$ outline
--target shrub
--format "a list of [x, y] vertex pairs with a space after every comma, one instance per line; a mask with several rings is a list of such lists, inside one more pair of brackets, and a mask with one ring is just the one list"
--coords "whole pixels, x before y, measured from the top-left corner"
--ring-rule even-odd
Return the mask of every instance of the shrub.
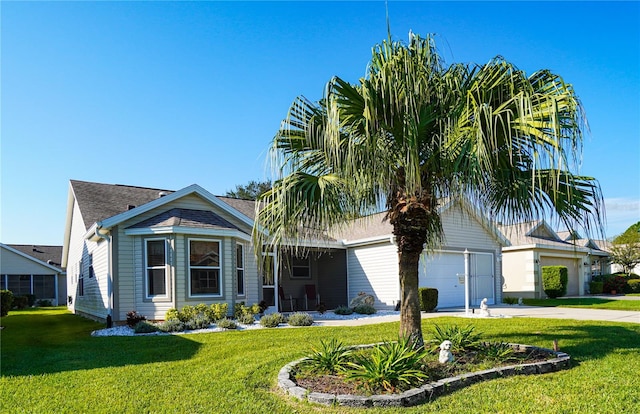
[[327, 309], [326, 305], [324, 302], [320, 302], [316, 307], [316, 311], [322, 314], [326, 313]]
[[147, 333], [157, 332], [159, 328], [155, 325], [146, 321], [147, 320], [142, 320], [137, 323], [133, 328], [136, 334]]
[[478, 348], [480, 339], [480, 334], [475, 333], [475, 327], [471, 325], [464, 327], [460, 327], [456, 325], [445, 325], [443, 328], [435, 324], [432, 333], [432, 338], [428, 342], [430, 345], [430, 351], [435, 353], [443, 341], [448, 340], [452, 343], [451, 351], [454, 353]]
[[353, 352], [351, 348], [345, 346], [342, 342], [334, 338], [326, 342], [320, 339], [320, 347], [312, 347], [312, 353], [308, 355], [306, 360], [301, 364], [308, 369], [312, 372], [322, 374], [333, 374], [345, 370]]
[[627, 283], [629, 287], [631, 292], [629, 293], [640, 293], [640, 279], [629, 279]]
[[616, 292], [619, 293], [623, 293], [627, 284], [627, 280], [624, 276], [617, 274], [607, 275], [604, 280], [603, 292], [608, 293]]
[[165, 321], [171, 321], [175, 320], [176, 321], [180, 321], [179, 315], [179, 311], [178, 310], [174, 308], [171, 308], [166, 312], [165, 317]]
[[370, 354], [355, 355], [355, 361], [347, 364], [352, 368], [346, 374], [346, 380], [356, 381], [368, 391], [375, 392], [383, 390], [393, 392], [410, 388], [423, 382], [428, 378], [428, 374], [423, 370], [424, 362], [427, 352], [421, 349], [415, 349], [409, 337], [393, 342], [387, 342], [374, 348]]
[[185, 330], [185, 324], [176, 318], [172, 319], [168, 319], [164, 322], [162, 324], [158, 325], [158, 329], [161, 331], [166, 332], [180, 332]]
[[178, 316], [179, 320], [186, 323], [193, 319], [197, 316], [197, 312], [196, 312], [194, 307], [190, 305], [186, 305], [179, 311]]
[[216, 303], [211, 305], [207, 310], [207, 314], [210, 320], [215, 322], [216, 321], [226, 318], [228, 310], [228, 303]]
[[8, 290], [0, 290], [0, 316], [2, 317], [7, 316], [8, 312], [13, 308], [14, 297], [12, 292]]
[[505, 362], [513, 360], [514, 358], [515, 351], [511, 345], [507, 343], [499, 342], [490, 342], [482, 344], [485, 346], [480, 347], [478, 353], [481, 358], [485, 360], [496, 362]]
[[202, 314], [199, 314], [194, 317], [186, 322], [185, 323], [185, 327], [190, 330], [204, 329], [209, 328], [210, 324], [209, 318]]
[[603, 289], [604, 283], [602, 282], [595, 281], [591, 281], [589, 284], [589, 290], [590, 294], [599, 294], [603, 293]]
[[375, 314], [376, 310], [373, 306], [365, 304], [360, 304], [353, 309], [355, 313], [368, 315]]
[[237, 327], [236, 323], [232, 320], [227, 318], [220, 318], [216, 323], [217, 327], [225, 329], [236, 329]]
[[546, 295], [550, 298], [556, 298], [565, 295], [567, 290], [568, 276], [568, 269], [564, 266], [542, 266], [542, 273], [543, 289]]
[[129, 327], [135, 327], [139, 322], [147, 320], [145, 316], [140, 314], [137, 311], [133, 310], [129, 312], [128, 312], [126, 316], [127, 317], [126, 322]]
[[13, 307], [17, 309], [25, 309], [28, 305], [28, 298], [25, 296], [14, 296], [13, 299]]
[[271, 328], [276, 327], [281, 323], [285, 323], [285, 318], [279, 313], [277, 312], [275, 313], [262, 316], [260, 320], [260, 324], [265, 327]]
[[23, 295], [27, 298], [27, 301], [28, 307], [32, 307], [35, 305], [36, 301], [36, 296], [32, 294], [25, 294], [27, 295]]
[[421, 311], [430, 312], [436, 309], [438, 302], [438, 290], [434, 288], [428, 288], [418, 288], [420, 307]]
[[52, 307], [53, 305], [51, 301], [52, 300], [39, 299], [36, 304], [38, 307]]
[[503, 297], [502, 302], [506, 304], [513, 305], [518, 304], [518, 298], [512, 297]]
[[255, 323], [255, 318], [253, 314], [252, 314], [247, 313], [243, 314], [238, 318], [237, 319], [239, 323], [246, 325], [251, 325]]
[[340, 315], [349, 315], [353, 313], [353, 309], [343, 305], [339, 306], [334, 310], [334, 312], [335, 314]]
[[297, 312], [290, 315], [288, 319], [288, 324], [292, 326], [311, 326], [314, 321], [311, 315], [307, 313], [301, 312]]

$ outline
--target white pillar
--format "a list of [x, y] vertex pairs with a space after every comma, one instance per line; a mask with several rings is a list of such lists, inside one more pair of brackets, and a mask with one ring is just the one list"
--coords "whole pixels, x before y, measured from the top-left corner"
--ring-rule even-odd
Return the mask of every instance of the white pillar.
[[466, 249], [465, 248], [464, 255], [464, 263], [465, 271], [464, 275], [465, 293], [465, 314], [468, 315], [469, 313], [469, 258], [470, 254], [468, 250]]

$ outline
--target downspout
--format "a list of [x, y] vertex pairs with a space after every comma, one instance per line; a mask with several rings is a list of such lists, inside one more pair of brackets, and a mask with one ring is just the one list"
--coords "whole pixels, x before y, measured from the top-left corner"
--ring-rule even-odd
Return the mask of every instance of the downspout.
[[110, 328], [112, 324], [112, 288], [111, 265], [111, 254], [110, 237], [100, 233], [100, 229], [102, 228], [102, 224], [100, 222], [96, 223], [95, 234], [98, 237], [106, 241], [107, 253], [107, 327]]

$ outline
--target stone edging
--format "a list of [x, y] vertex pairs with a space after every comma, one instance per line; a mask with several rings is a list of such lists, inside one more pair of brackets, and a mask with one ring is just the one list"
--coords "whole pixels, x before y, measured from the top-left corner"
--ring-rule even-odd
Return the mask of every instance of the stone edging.
[[[298, 399], [326, 405], [336, 405], [354, 407], [402, 407], [418, 405], [467, 386], [477, 382], [515, 375], [527, 375], [548, 373], [568, 368], [570, 364], [570, 356], [565, 353], [528, 345], [510, 344], [517, 351], [537, 350], [556, 355], [553, 359], [539, 362], [507, 366], [464, 374], [458, 376], [446, 378], [414, 388], [399, 394], [384, 394], [368, 396], [361, 396], [346, 394], [340, 395], [315, 392], [311, 392], [297, 385], [293, 380], [291, 371], [300, 363], [307, 358], [302, 358], [285, 365], [278, 373], [278, 385], [285, 393]], [[376, 344], [358, 346], [358, 348], [370, 347]]]

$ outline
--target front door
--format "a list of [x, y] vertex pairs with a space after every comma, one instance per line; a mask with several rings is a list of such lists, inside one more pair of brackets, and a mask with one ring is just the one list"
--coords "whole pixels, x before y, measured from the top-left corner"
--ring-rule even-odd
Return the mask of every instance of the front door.
[[262, 297], [268, 306], [264, 313], [273, 313], [277, 311], [277, 296], [275, 293], [276, 280], [278, 273], [278, 266], [275, 253], [263, 253], [262, 282]]
[[495, 304], [495, 287], [493, 254], [489, 253], [472, 253], [470, 256], [470, 287], [471, 285], [470, 300], [471, 304], [478, 307], [483, 298], [487, 298], [489, 304]]

